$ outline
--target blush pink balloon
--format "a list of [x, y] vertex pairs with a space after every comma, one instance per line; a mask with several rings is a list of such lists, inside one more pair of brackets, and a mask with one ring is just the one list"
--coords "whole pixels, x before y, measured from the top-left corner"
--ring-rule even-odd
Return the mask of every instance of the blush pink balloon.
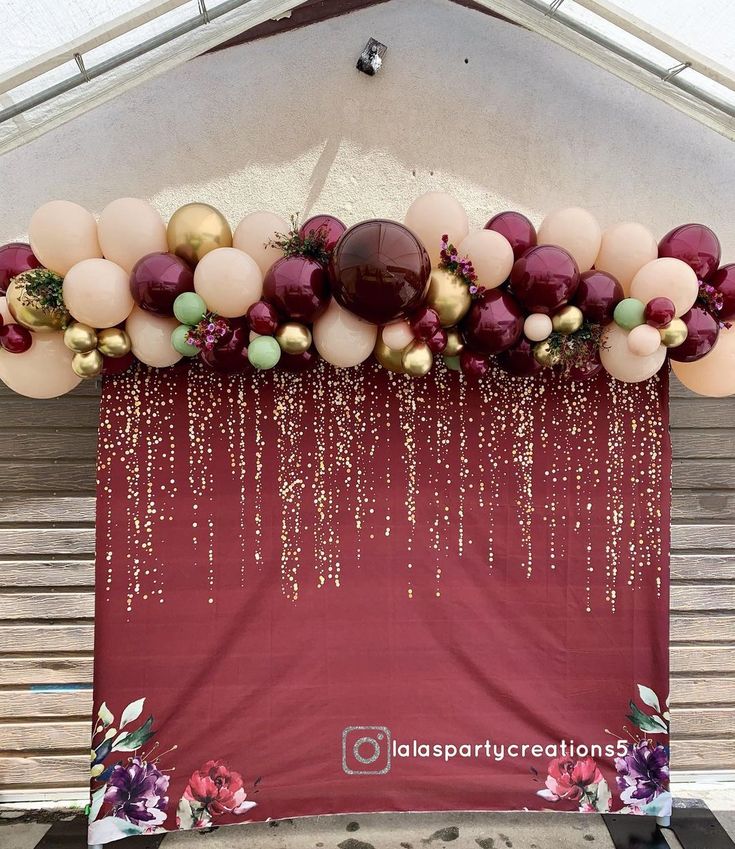
[[102, 254], [98, 239], [96, 222], [92, 214], [82, 206], [68, 201], [59, 200], [48, 202], [37, 209], [32, 216], [29, 225], [29, 240], [33, 252], [43, 266], [54, 271], [63, 276], [77, 263], [90, 258], [101, 258]]
[[507, 239], [498, 232], [488, 229], [470, 232], [458, 247], [459, 257], [466, 257], [471, 261], [477, 276], [478, 285], [488, 289], [500, 286], [508, 277], [514, 264], [514, 256], [512, 247]]
[[254, 259], [239, 249], [232, 247], [222, 247], [209, 252], [197, 264], [194, 274], [194, 288], [207, 305], [208, 309], [224, 317], [230, 318], [243, 316], [253, 304], [259, 301], [263, 292], [263, 277], [260, 268]]
[[323, 313], [315, 321], [313, 327], [313, 339], [315, 347], [323, 359], [336, 367], [350, 367], [355, 366], [369, 358], [373, 351], [377, 337], [378, 327], [363, 320], [341, 307], [333, 298]]
[[173, 348], [171, 341], [171, 333], [180, 325], [177, 319], [158, 315], [135, 306], [126, 322], [125, 328], [130, 338], [132, 352], [141, 362], [152, 367], [163, 368], [171, 366], [178, 362], [183, 356]]
[[635, 274], [647, 263], [658, 257], [658, 246], [652, 233], [644, 226], [636, 222], [621, 222], [605, 229], [602, 233], [600, 248], [594, 264], [596, 269], [607, 272], [617, 279], [623, 288], [625, 297], [630, 296], [630, 285]]
[[405, 321], [401, 320], [385, 325], [382, 329], [381, 334], [383, 343], [389, 348], [393, 350], [402, 350], [415, 339], [414, 333], [409, 323]]
[[74, 353], [64, 346], [63, 333], [54, 332], [42, 334], [33, 333], [31, 347], [23, 354], [16, 354], [0, 349], [0, 380], [16, 393], [29, 397], [39, 399], [53, 398], [66, 394], [79, 384], [81, 380], [72, 370], [71, 363]]
[[98, 222], [98, 234], [100, 246], [104, 256], [130, 273], [137, 261], [148, 254], [167, 251], [166, 226], [157, 210], [147, 201], [136, 198], [125, 197], [114, 200], [103, 209]]
[[709, 353], [694, 362], [683, 362], [671, 361], [672, 369], [682, 384], [697, 394], [709, 397], [725, 397], [735, 394], [735, 324], [730, 327], [721, 329], [716, 343]]
[[132, 310], [134, 303], [130, 290], [128, 273], [120, 266], [108, 259], [95, 259], [82, 260], [70, 269], [63, 281], [63, 299], [68, 310], [77, 321], [99, 329], [112, 327], [124, 321]]
[[469, 233], [469, 224], [467, 214], [461, 204], [452, 196], [444, 192], [431, 191], [417, 198], [410, 206], [405, 215], [404, 223], [419, 239], [427, 250], [433, 266], [439, 265], [442, 235], [448, 235], [450, 243], [458, 246]]
[[264, 276], [273, 263], [284, 256], [281, 249], [269, 243], [279, 234], [288, 234], [291, 225], [282, 217], [267, 211], [256, 211], [245, 216], [238, 225], [233, 235], [233, 247], [245, 252], [255, 260]]
[[571, 207], [553, 211], [546, 216], [538, 230], [538, 244], [550, 244], [557, 245], [567, 250], [575, 260], [581, 273], [585, 272], [592, 268], [600, 250], [602, 233], [599, 223], [591, 213], [581, 207]]
[[631, 351], [628, 344], [628, 332], [613, 322], [605, 327], [599, 352], [602, 364], [606, 371], [615, 378], [623, 382], [640, 382], [650, 378], [657, 373], [665, 361], [667, 349], [661, 344], [653, 354], [646, 356], [639, 356]]
[[645, 323], [630, 330], [627, 339], [629, 350], [637, 356], [643, 357], [647, 357], [655, 354], [661, 344], [661, 339], [658, 330]]
[[648, 263], [637, 272], [630, 285], [630, 295], [645, 304], [657, 297], [668, 297], [674, 304], [676, 317], [680, 317], [694, 305], [699, 291], [697, 276], [691, 267], [680, 260], [673, 258], [659, 258]]
[[535, 313], [527, 316], [524, 322], [523, 331], [527, 339], [536, 342], [543, 341], [549, 337], [553, 329], [552, 320], [547, 314]]

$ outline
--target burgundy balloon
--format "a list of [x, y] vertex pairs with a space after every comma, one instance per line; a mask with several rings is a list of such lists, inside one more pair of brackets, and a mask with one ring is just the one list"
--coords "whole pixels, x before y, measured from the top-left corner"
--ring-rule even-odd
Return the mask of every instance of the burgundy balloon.
[[448, 333], [442, 328], [439, 329], [431, 338], [426, 340], [427, 345], [433, 353], [443, 353], [446, 348], [448, 341]]
[[277, 260], [268, 270], [264, 279], [263, 296], [276, 310], [282, 318], [309, 324], [325, 311], [329, 301], [329, 277], [327, 272], [319, 262], [311, 258], [299, 256], [288, 256]]
[[459, 354], [461, 372], [469, 378], [473, 379], [477, 379], [483, 376], [487, 371], [489, 367], [489, 361], [487, 357], [477, 352], [465, 348]]
[[587, 320], [592, 322], [606, 324], [612, 321], [615, 307], [625, 296], [622, 286], [614, 276], [606, 272], [593, 269], [580, 275], [579, 284], [572, 298], [572, 303], [580, 309]]
[[471, 348], [483, 354], [495, 354], [513, 346], [522, 335], [524, 315], [518, 304], [511, 294], [499, 288], [495, 288], [486, 291], [482, 296], [473, 302], [467, 315], [463, 320], [462, 325], [466, 340]]
[[687, 328], [688, 334], [686, 339], [681, 345], [669, 348], [668, 353], [671, 359], [681, 362], [693, 362], [702, 358], [713, 348], [717, 340], [719, 332], [719, 326], [717, 320], [711, 316], [707, 310], [700, 306], [696, 305], [681, 317]]
[[669, 298], [663, 297], [655, 297], [648, 302], [645, 307], [644, 316], [647, 324], [655, 328], [660, 329], [668, 326], [675, 316], [675, 305]]
[[510, 348], [498, 354], [496, 361], [502, 369], [514, 376], [525, 377], [541, 372], [543, 368], [533, 355], [533, 344], [522, 336], [517, 343]]
[[29, 269], [42, 267], [41, 263], [35, 256], [27, 243], [13, 242], [0, 247], [0, 295], [6, 292], [10, 282], [17, 275]]
[[493, 216], [486, 224], [484, 229], [494, 230], [504, 236], [510, 243], [516, 260], [520, 258], [526, 251], [537, 244], [537, 233], [531, 221], [520, 213], [513, 211], [506, 211]]
[[313, 347], [299, 354], [289, 354], [283, 351], [277, 367], [294, 372], [301, 372], [310, 369], [316, 364], [318, 357]]
[[405, 316], [421, 302], [431, 270], [430, 258], [420, 240], [404, 225], [388, 220], [376, 219], [359, 223], [346, 231], [335, 247], [330, 263], [330, 272], [334, 297], [340, 305], [362, 318], [376, 324], [385, 324]]
[[316, 234], [323, 235], [325, 242], [325, 248], [328, 252], [332, 252], [338, 240], [347, 229], [345, 224], [337, 218], [327, 214], [312, 216], [300, 227], [299, 234], [303, 239], [311, 233]]
[[541, 245], [531, 249], [515, 262], [510, 276], [511, 290], [527, 312], [551, 315], [571, 300], [579, 284], [579, 273], [577, 265], [572, 256], [564, 249], [554, 245]]
[[261, 335], [271, 335], [275, 333], [279, 323], [277, 311], [272, 305], [265, 301], [261, 300], [252, 305], [247, 311], [246, 316], [250, 329]]
[[409, 318], [409, 322], [415, 337], [420, 340], [427, 341], [433, 337], [441, 327], [439, 316], [431, 307], [422, 307]]
[[143, 309], [161, 315], [173, 316], [173, 303], [181, 293], [194, 291], [194, 280], [192, 270], [184, 260], [172, 253], [158, 252], [143, 256], [133, 267], [130, 278], [130, 288], [133, 299]]
[[246, 320], [228, 319], [229, 331], [215, 347], [210, 350], [202, 350], [199, 357], [212, 369], [223, 374], [231, 374], [241, 372], [247, 369], [250, 365], [247, 356], [247, 349], [249, 342], [249, 332]]
[[658, 249], [659, 257], [673, 257], [681, 260], [690, 266], [696, 273], [699, 278], [705, 280], [716, 270], [720, 262], [721, 248], [720, 243], [715, 233], [707, 226], [695, 223], [690, 223], [676, 227], [664, 236], [659, 243]]
[[10, 353], [17, 354], [23, 353], [29, 349], [32, 344], [32, 337], [31, 333], [27, 328], [15, 323], [11, 323], [0, 326], [0, 346], [6, 351]]
[[587, 361], [571, 366], [567, 374], [568, 379], [574, 381], [579, 381], [591, 379], [602, 371], [603, 366], [598, 353], [596, 351], [593, 356]]
[[730, 321], [735, 319], [735, 264], [729, 264], [723, 266], [716, 271], [708, 282], [718, 291], [722, 298], [722, 308], [719, 312], [719, 317], [721, 321]]
[[107, 356], [103, 356], [103, 363], [102, 374], [106, 376], [114, 376], [128, 371], [135, 361], [134, 355], [129, 352], [121, 357], [114, 358]]

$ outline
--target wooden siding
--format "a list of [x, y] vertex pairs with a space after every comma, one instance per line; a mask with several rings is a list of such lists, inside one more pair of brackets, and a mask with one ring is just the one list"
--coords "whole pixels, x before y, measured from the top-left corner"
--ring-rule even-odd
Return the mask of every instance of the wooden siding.
[[[21, 398], [0, 387], [0, 795], [53, 788], [79, 788], [82, 796], [86, 785], [91, 698], [94, 600], [93, 583], [95, 457], [98, 389], [86, 384], [64, 399], [42, 402]], [[676, 770], [735, 769], [735, 399], [715, 400], [696, 398], [673, 382], [671, 406], [674, 455], [672, 559], [672, 761]]]

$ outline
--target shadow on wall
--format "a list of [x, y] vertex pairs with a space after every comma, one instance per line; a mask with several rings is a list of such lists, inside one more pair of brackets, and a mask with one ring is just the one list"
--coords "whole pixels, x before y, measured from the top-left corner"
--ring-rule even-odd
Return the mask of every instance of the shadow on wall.
[[[165, 215], [187, 200], [202, 199], [216, 203], [234, 224], [245, 212], [266, 207], [281, 213], [331, 210], [350, 223], [370, 215], [401, 217], [412, 197], [430, 188], [445, 188], [463, 197], [476, 224], [509, 205], [538, 217], [554, 206], [576, 203], [589, 207], [605, 224], [621, 218], [639, 218], [659, 233], [683, 220], [704, 219], [720, 231], [726, 253], [735, 254], [735, 225], [730, 222], [735, 180], [732, 143], [616, 78], [529, 32], [444, 0], [393, 0], [387, 3], [317, 25], [201, 57], [139, 87], [1, 158], [0, 169], [4, 198], [0, 218], [2, 241], [21, 235], [34, 208], [55, 196], [73, 199], [98, 212], [111, 199], [125, 194], [151, 198]], [[355, 70], [355, 59], [371, 34], [388, 45], [384, 68], [372, 79]]]

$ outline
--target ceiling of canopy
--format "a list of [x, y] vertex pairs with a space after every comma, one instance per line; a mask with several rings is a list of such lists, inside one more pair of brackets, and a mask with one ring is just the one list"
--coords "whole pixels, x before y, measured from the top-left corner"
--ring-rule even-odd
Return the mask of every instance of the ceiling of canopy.
[[[287, 16], [301, 3], [288, 0], [45, 0], [4, 0], [0, 14], [0, 152], [13, 148], [149, 78], [175, 66], [265, 22]], [[463, 4], [495, 13], [530, 29], [601, 66], [735, 140], [735, 4], [729, 0], [614, 0], [459, 0]], [[347, 2], [349, 8], [370, 3]]]

